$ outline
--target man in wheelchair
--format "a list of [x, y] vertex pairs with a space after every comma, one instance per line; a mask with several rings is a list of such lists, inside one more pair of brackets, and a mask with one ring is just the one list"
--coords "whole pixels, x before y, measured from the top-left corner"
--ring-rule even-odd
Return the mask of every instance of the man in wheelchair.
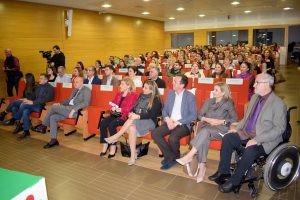
[[[285, 104], [272, 90], [274, 79], [271, 75], [264, 73], [257, 75], [254, 86], [255, 90], [255, 95], [252, 96], [246, 113], [243, 119], [238, 124], [236, 128], [232, 128], [222, 139], [222, 145], [220, 153], [220, 160], [217, 172], [208, 178], [211, 180], [219, 184], [219, 191], [221, 192], [228, 193], [232, 191], [238, 191], [242, 183], [245, 174], [255, 161], [257, 159], [268, 154], [282, 142], [282, 133], [285, 131], [287, 123], [286, 118], [287, 113]], [[232, 153], [235, 151], [242, 155], [238, 162], [234, 172], [231, 176], [230, 170]]]

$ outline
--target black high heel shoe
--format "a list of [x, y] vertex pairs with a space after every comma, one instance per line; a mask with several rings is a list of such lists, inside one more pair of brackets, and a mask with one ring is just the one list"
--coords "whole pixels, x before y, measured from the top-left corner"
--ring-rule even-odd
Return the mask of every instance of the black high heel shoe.
[[115, 153], [111, 155], [111, 154], [108, 155], [108, 159], [115, 157], [116, 152], [117, 154], [118, 147], [116, 145], [116, 148]]
[[105, 152], [100, 152], [99, 156], [102, 157], [106, 155], [109, 149], [110, 145], [109, 143]]

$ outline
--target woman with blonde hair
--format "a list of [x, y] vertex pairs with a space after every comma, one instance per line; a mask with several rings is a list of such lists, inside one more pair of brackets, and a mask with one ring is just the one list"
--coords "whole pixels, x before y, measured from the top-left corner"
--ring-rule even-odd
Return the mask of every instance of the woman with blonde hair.
[[158, 89], [158, 88], [155, 82], [151, 80], [146, 80], [143, 85], [143, 91], [140, 95], [129, 115], [128, 119], [122, 127], [120, 131], [114, 135], [110, 137], [104, 139], [109, 143], [115, 143], [126, 131], [129, 136], [129, 140], [131, 155], [128, 165], [134, 165], [137, 157], [136, 152], [136, 138], [141, 137], [147, 134], [151, 130], [152, 130], [156, 127], [157, 119], [161, 115], [162, 109], [162, 103]]
[[119, 113], [120, 115], [121, 116], [111, 115], [108, 117], [103, 119], [99, 124], [100, 133], [100, 143], [103, 144], [101, 153], [100, 154], [101, 157], [105, 155], [106, 155], [107, 151], [110, 150], [108, 157], [109, 158], [110, 158], [114, 157], [117, 150], [116, 147], [116, 143], [110, 143], [110, 145], [109, 146], [105, 139], [108, 135], [107, 129], [109, 130], [110, 136], [113, 136], [117, 131], [117, 127], [123, 125], [127, 119], [130, 112], [135, 104], [136, 101], [138, 97], [137, 93], [133, 92], [135, 91], [135, 87], [134, 83], [129, 77], [125, 77], [121, 82], [120, 86], [119, 87], [119, 91], [112, 102], [110, 102], [110, 111], [114, 113]]
[[225, 83], [219, 82], [214, 85], [213, 98], [207, 100], [202, 107], [200, 112], [198, 115], [198, 120], [200, 120], [197, 127], [197, 134], [193, 140], [189, 143], [193, 146], [191, 150], [188, 154], [181, 158], [176, 160], [176, 161], [182, 165], [188, 165], [192, 160], [194, 155], [198, 152], [198, 170], [197, 183], [202, 182], [204, 178], [206, 167], [206, 161], [208, 150], [210, 144], [210, 140], [221, 140], [223, 135], [226, 134], [229, 129], [231, 123], [239, 121], [237, 115], [228, 85]]

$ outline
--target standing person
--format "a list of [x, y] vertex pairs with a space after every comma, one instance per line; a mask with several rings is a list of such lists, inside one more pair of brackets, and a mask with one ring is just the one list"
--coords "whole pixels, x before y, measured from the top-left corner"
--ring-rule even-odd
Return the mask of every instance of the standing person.
[[86, 107], [90, 104], [91, 94], [91, 90], [83, 85], [83, 77], [78, 76], [74, 81], [74, 87], [75, 87], [70, 95], [65, 101], [58, 103], [53, 104], [50, 108], [42, 124], [44, 124], [43, 125], [39, 127], [41, 133], [42, 132], [46, 132], [46, 126], [50, 126], [50, 132], [51, 138], [50, 142], [45, 145], [44, 147], [45, 149], [55, 147], [53, 146], [59, 145], [59, 143], [57, 139], [57, 132], [58, 122], [67, 118], [76, 118], [78, 114], [78, 110], [79, 110]]
[[63, 53], [63, 52], [60, 51], [60, 47], [58, 45], [54, 45], [56, 46], [53, 46], [53, 49], [54, 55], [50, 58], [50, 62], [49, 60], [51, 66], [54, 67], [55, 67], [56, 71], [58, 71], [58, 67], [60, 66], [64, 66], [65, 68], [65, 57]]
[[[180, 139], [190, 134], [191, 132], [191, 122], [197, 118], [197, 108], [195, 95], [185, 89], [188, 83], [188, 78], [184, 75], [177, 75], [173, 80], [173, 90], [168, 93], [166, 101], [162, 113], [164, 124], [154, 130], [153, 129], [152, 137], [160, 149], [164, 156], [164, 160], [160, 163], [162, 164], [161, 169], [166, 170], [172, 167], [176, 164], [176, 159], [180, 157]], [[166, 135], [170, 135], [168, 143], [165, 139]]]
[[6, 73], [7, 77], [6, 83], [7, 81], [7, 93], [9, 97], [13, 96], [13, 89], [15, 86], [16, 93], [17, 95], [18, 91], [18, 87], [20, 78], [24, 76], [20, 70], [20, 64], [18, 58], [12, 55], [11, 49], [8, 48], [4, 50], [6, 58], [4, 62], [4, 66], [3, 69]]

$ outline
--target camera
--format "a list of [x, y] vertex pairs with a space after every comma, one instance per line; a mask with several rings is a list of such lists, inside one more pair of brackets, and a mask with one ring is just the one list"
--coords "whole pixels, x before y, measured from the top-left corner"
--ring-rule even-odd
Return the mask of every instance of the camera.
[[47, 58], [45, 59], [50, 60], [52, 51], [39, 51], [39, 53], [41, 53], [43, 58]]

